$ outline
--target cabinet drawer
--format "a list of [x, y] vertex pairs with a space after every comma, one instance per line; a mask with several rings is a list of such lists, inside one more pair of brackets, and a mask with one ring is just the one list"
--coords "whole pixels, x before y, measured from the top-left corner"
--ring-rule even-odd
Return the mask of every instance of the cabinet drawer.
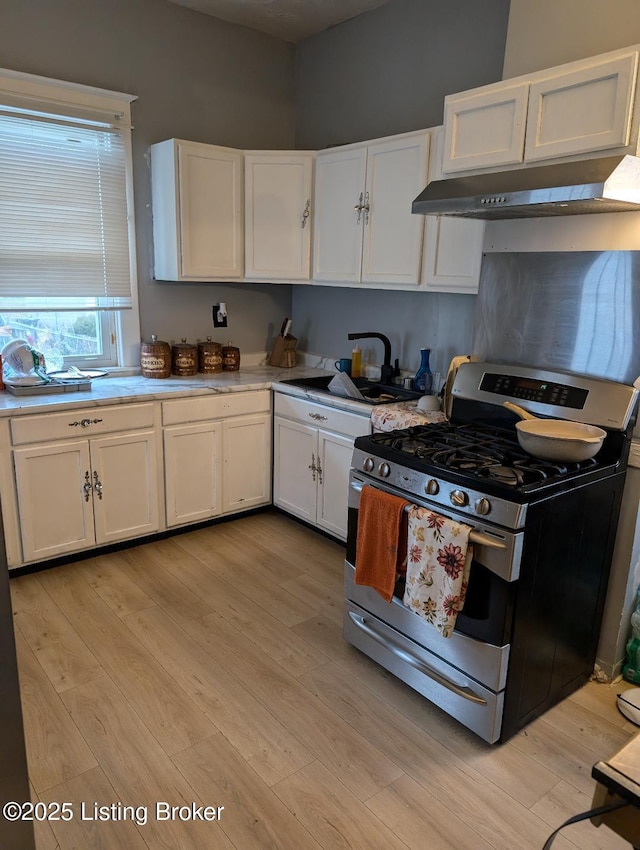
[[142, 404], [126, 404], [110, 407], [75, 408], [59, 413], [41, 414], [11, 418], [11, 433], [13, 446], [36, 442], [82, 436], [90, 437], [100, 434], [154, 427], [154, 406], [152, 402]]
[[170, 425], [209, 420], [254, 413], [269, 413], [271, 408], [271, 390], [266, 390], [255, 391], [224, 393], [195, 398], [189, 398], [163, 402], [162, 407], [162, 417], [164, 425]]
[[275, 414], [323, 429], [354, 437], [369, 434], [371, 430], [370, 417], [354, 414], [280, 393], [275, 393], [274, 400], [274, 410]]

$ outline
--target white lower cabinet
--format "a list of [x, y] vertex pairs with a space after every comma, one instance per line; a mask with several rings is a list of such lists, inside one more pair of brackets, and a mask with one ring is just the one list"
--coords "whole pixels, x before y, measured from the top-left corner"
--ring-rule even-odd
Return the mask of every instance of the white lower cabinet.
[[276, 392], [274, 399], [274, 505], [320, 528], [341, 539], [346, 539], [347, 530], [348, 479], [355, 437], [370, 433], [370, 417], [357, 415], [282, 394]]
[[167, 525], [171, 526], [204, 520], [221, 513], [220, 473], [221, 453], [221, 422], [205, 423], [164, 428], [165, 486]]
[[85, 549], [93, 545], [103, 545], [152, 533], [159, 529], [159, 521], [155, 433], [151, 430], [83, 440], [34, 445], [13, 450], [23, 558], [25, 562], [37, 561]]
[[67, 409], [61, 412], [23, 415], [0, 419], [0, 482], [8, 564], [10, 569], [126, 540], [135, 540], [165, 529], [244, 511], [271, 502], [271, 390], [209, 394], [159, 402], [146, 402]]
[[225, 394], [219, 396], [163, 402], [166, 514], [169, 527], [205, 520], [220, 515], [240, 512], [269, 503], [271, 499], [271, 439], [270, 391]]

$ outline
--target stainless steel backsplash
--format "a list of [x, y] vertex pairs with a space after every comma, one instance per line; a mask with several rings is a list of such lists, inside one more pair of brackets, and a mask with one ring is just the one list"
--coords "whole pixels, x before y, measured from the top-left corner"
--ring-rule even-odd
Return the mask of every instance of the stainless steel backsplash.
[[472, 355], [488, 361], [554, 368], [570, 372], [604, 378], [630, 384], [640, 375], [640, 252], [622, 251], [600, 252], [514, 253], [489, 253], [484, 255], [474, 321]]

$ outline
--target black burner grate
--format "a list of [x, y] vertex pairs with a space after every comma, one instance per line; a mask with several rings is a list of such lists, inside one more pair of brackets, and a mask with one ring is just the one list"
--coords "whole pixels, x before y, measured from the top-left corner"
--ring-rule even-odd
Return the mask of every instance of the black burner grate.
[[[457, 424], [445, 422], [373, 435], [369, 438], [377, 445], [397, 454], [399, 463], [404, 455], [423, 462], [426, 466], [447, 469], [476, 478], [487, 479], [515, 488], [532, 487], [539, 483], [561, 479], [597, 466], [597, 462], [594, 458], [578, 463], [562, 463], [537, 459], [527, 453], [520, 447], [515, 430], [509, 430], [484, 424]], [[411, 465], [416, 466], [415, 460]]]

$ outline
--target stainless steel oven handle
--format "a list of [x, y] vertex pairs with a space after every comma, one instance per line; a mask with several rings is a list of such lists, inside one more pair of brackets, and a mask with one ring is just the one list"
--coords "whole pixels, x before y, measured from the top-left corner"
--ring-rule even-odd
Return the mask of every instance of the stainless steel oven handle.
[[469, 536], [469, 541], [472, 543], [490, 548], [501, 550], [506, 550], [507, 548], [506, 544], [498, 541], [480, 532], [472, 531]]
[[396, 656], [436, 682], [461, 697], [480, 705], [487, 705], [487, 701], [468, 687], [460, 686], [429, 666], [424, 662], [409, 653], [390, 638], [377, 632], [373, 627], [369, 625], [365, 618], [350, 610], [349, 617], [358, 628]]
[[[506, 544], [497, 540], [495, 540], [489, 536], [477, 531], [471, 531], [469, 538], [469, 542], [476, 544], [499, 550], [506, 550], [507, 548]], [[350, 484], [351, 489], [359, 493], [361, 492], [365, 482], [353, 481]]]

